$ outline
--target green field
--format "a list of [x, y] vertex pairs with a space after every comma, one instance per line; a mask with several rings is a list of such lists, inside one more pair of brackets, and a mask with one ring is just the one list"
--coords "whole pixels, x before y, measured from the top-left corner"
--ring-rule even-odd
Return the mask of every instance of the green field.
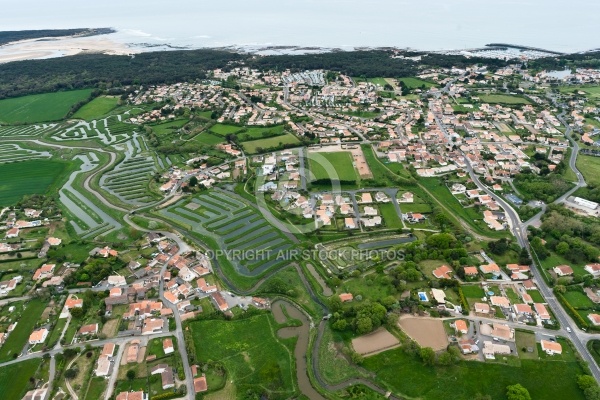
[[481, 102], [495, 104], [499, 103], [500, 104], [516, 105], [523, 104], [531, 104], [530, 101], [522, 97], [513, 96], [509, 95], [497, 94], [482, 94], [476, 97], [480, 98]]
[[563, 295], [571, 305], [575, 308], [593, 308], [595, 305], [585, 294], [578, 291], [568, 291]]
[[576, 166], [583, 175], [587, 184], [594, 186], [600, 186], [600, 157], [588, 156], [582, 155], [578, 155]]
[[187, 119], [178, 119], [171, 121], [162, 123], [152, 126], [152, 130], [158, 135], [163, 135], [167, 134], [174, 133], [190, 121]]
[[117, 97], [109, 96], [99, 96], [94, 99], [80, 108], [73, 116], [73, 118], [77, 118], [85, 120], [92, 120], [100, 117], [105, 115], [117, 107], [119, 100]]
[[210, 145], [215, 145], [226, 142], [225, 141], [223, 137], [213, 134], [209, 132], [203, 132], [194, 136], [193, 140], [200, 143]]
[[37, 194], [41, 194], [45, 193], [62, 182], [62, 177], [70, 169], [69, 164], [65, 162], [46, 160], [32, 160], [15, 163], [5, 164], [0, 164], [0, 175], [2, 178], [0, 181], [0, 206], [5, 206], [13, 204], [22, 199], [23, 195]]
[[94, 377], [89, 380], [89, 384], [87, 392], [85, 396], [85, 400], [96, 400], [100, 399], [102, 394], [106, 388], [107, 384], [105, 379], [102, 377]]
[[386, 227], [389, 228], [398, 229], [403, 228], [402, 222], [399, 217], [393, 204], [391, 203], [386, 203], [384, 204], [380, 204], [379, 207], [380, 212], [383, 219]]
[[397, 80], [405, 84], [409, 89], [413, 89], [422, 88], [423, 86], [427, 89], [437, 86], [436, 84], [417, 78], [413, 77], [409, 77], [405, 78], [401, 78]]
[[223, 124], [214, 124], [210, 129], [210, 131], [214, 133], [219, 135], [224, 136], [228, 134], [234, 134], [238, 132], [243, 128], [239, 126]]
[[8, 360], [13, 358], [13, 355], [21, 352], [42, 313], [46, 306], [47, 305], [40, 300], [33, 300], [28, 303], [26, 308], [18, 320], [18, 323], [15, 329], [9, 336], [5, 343], [0, 349], [0, 360]]
[[293, 134], [286, 133], [286, 134], [279, 136], [256, 140], [247, 141], [242, 143], [244, 150], [248, 153], [253, 154], [261, 152], [260, 149], [264, 149], [275, 148], [282, 145], [295, 144], [300, 144], [300, 142]]
[[11, 124], [12, 123], [30, 123], [59, 120], [64, 118], [74, 104], [88, 98], [93, 90], [90, 89], [40, 94], [26, 96], [22, 97], [0, 100], [0, 122]]
[[17, 400], [22, 398], [27, 390], [28, 390], [29, 378], [33, 377], [40, 364], [41, 358], [28, 360], [8, 366], [0, 368], [0, 392], [2, 399], [9, 400]]
[[[328, 179], [335, 180], [336, 176], [339, 181], [357, 181], [357, 174], [353, 165], [351, 153], [347, 151], [328, 152], [309, 153], [309, 168], [313, 175], [315, 180], [326, 180]], [[323, 158], [326, 160], [321, 163], [320, 160]], [[332, 166], [335, 171], [329, 171]]]
[[277, 325], [271, 314], [262, 314], [245, 319], [233, 321], [213, 320], [197, 321], [189, 324], [196, 349], [197, 360], [203, 362], [210, 360], [222, 362], [227, 370], [228, 380], [233, 382], [236, 386], [237, 391], [240, 395], [250, 389], [256, 389], [262, 392], [266, 391], [271, 399], [288, 398], [295, 393], [295, 369], [292, 351], [294, 340], [286, 340], [286, 346], [277, 337], [276, 329]]
[[534, 302], [537, 303], [545, 303], [545, 301], [541, 293], [537, 290], [530, 290], [526, 293], [529, 294]]
[[428, 367], [415, 357], [404, 353], [402, 349], [394, 349], [366, 358], [363, 366], [377, 374], [377, 380], [393, 391], [397, 395], [402, 394], [402, 397], [417, 398], [424, 400], [458, 400], [474, 398], [477, 394], [490, 395], [492, 399], [505, 399], [506, 386], [519, 383], [529, 390], [532, 399], [584, 399], [583, 392], [577, 387], [576, 376], [582, 373], [581, 367], [575, 362], [521, 360], [521, 367], [511, 366], [501, 363], [485, 363], [477, 361], [460, 361], [457, 365], [448, 367]]
[[468, 298], [478, 299], [479, 300], [486, 295], [483, 289], [477, 285], [464, 285], [466, 286], [461, 286], [464, 296]]

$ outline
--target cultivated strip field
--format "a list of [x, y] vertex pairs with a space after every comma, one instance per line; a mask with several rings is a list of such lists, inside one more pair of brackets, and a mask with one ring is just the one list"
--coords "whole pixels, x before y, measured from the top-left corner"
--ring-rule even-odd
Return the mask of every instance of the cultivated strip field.
[[363, 356], [376, 354], [399, 346], [400, 342], [397, 338], [384, 328], [381, 328], [368, 334], [352, 339], [352, 346], [356, 352]]
[[22, 161], [34, 159], [46, 158], [50, 158], [52, 154], [46, 151], [43, 152], [30, 149], [22, 148], [21, 145], [8, 143], [9, 144], [0, 144], [0, 163], [6, 163]]
[[59, 200], [65, 207], [71, 217], [69, 221], [75, 230], [77, 234], [85, 238], [94, 237], [113, 229], [122, 227], [121, 223], [116, 220], [90, 201], [85, 195], [81, 193], [82, 187], [74, 187], [73, 183], [78, 174], [88, 172], [98, 167], [98, 159], [96, 154], [90, 152], [86, 155], [75, 156], [83, 162], [79, 171], [72, 173], [68, 181], [59, 191]]
[[139, 206], [149, 205], [155, 199], [150, 192], [148, 186], [150, 178], [157, 170], [155, 160], [148, 150], [142, 138], [134, 134], [132, 138], [123, 144], [119, 145], [119, 149], [124, 150], [125, 159], [120, 163], [111, 171], [103, 175], [100, 180], [100, 186], [105, 190], [117, 197], [124, 203]]
[[136, 125], [122, 122], [122, 115], [115, 115], [101, 119], [89, 121], [71, 121], [60, 128], [51, 138], [57, 141], [80, 140], [97, 139], [106, 145], [118, 143], [129, 139], [137, 127]]
[[[247, 275], [257, 275], [269, 269], [283, 266], [287, 264], [285, 255], [278, 252], [284, 252], [292, 247], [291, 241], [271, 225], [267, 221], [258, 211], [241, 201], [230, 197], [221, 192], [214, 191], [207, 194], [203, 194], [195, 198], [182, 200], [172, 206], [160, 211], [164, 216], [203, 235], [215, 237], [220, 250], [238, 250], [247, 255], [242, 257], [228, 257], [238, 272]], [[250, 258], [257, 254], [262, 257]]]
[[431, 347], [433, 350], [437, 351], [445, 349], [448, 344], [447, 337], [441, 320], [418, 318], [402, 318], [398, 323], [399, 327], [410, 337], [418, 343], [422, 347]]
[[34, 125], [5, 126], [0, 126], [0, 137], [32, 137], [39, 136], [53, 132], [57, 128], [58, 124], [36, 124]]

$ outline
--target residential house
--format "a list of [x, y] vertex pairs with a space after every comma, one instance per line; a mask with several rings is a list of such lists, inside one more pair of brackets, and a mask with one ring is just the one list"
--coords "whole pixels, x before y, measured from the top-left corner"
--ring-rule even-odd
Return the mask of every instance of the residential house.
[[553, 270], [556, 274], [556, 275], [560, 277], [572, 275], [574, 271], [573, 270], [570, 266], [566, 265], [560, 265], [555, 267], [554, 266]]
[[599, 326], [600, 324], [600, 315], [595, 313], [588, 314], [588, 318], [592, 323], [595, 326]]
[[126, 357], [127, 363], [137, 363], [138, 355], [139, 354], [140, 342], [139, 340], [133, 340], [129, 345], [127, 349]]
[[214, 302], [216, 306], [219, 310], [224, 312], [228, 310], [230, 308], [229, 307], [223, 296], [222, 296], [220, 292], [216, 292], [211, 294], [211, 297]]
[[487, 265], [481, 265], [480, 267], [480, 271], [484, 274], [491, 274], [495, 276], [499, 276], [501, 272], [500, 269], [497, 264], [489, 264]]
[[475, 303], [474, 305], [475, 311], [476, 313], [481, 314], [489, 314], [490, 312], [490, 308], [489, 304], [485, 303]]
[[493, 307], [494, 306], [499, 306], [505, 308], [510, 308], [510, 304], [509, 299], [503, 296], [490, 296], [490, 301]]
[[514, 341], [515, 335], [515, 331], [507, 325], [505, 324], [494, 323], [492, 326], [492, 330], [490, 335], [494, 338], [502, 340], [510, 341]]
[[155, 333], [159, 333], [162, 332], [163, 328], [164, 322], [162, 318], [145, 318], [143, 322], [142, 329], [142, 335], [147, 335]]
[[117, 395], [115, 400], [148, 400], [148, 395], [141, 391], [132, 392], [134, 391], [130, 392], [122, 392]]
[[194, 382], [194, 387], [195, 393], [199, 393], [207, 391], [207, 383], [206, 378], [203, 374], [203, 376], [195, 378], [193, 382]]
[[96, 335], [98, 332], [98, 323], [94, 323], [96, 324], [91, 324], [82, 326], [78, 331], [79, 335], [86, 335], [84, 336]]
[[174, 352], [174, 348], [172, 339], [171, 338], [167, 338], [163, 340], [163, 350], [165, 354], [170, 354]]
[[452, 274], [453, 272], [451, 268], [446, 265], [443, 265], [433, 270], [433, 275], [438, 279], [450, 279], [452, 278]]
[[39, 344], [43, 343], [46, 339], [49, 333], [49, 332], [46, 328], [42, 328], [33, 332], [32, 332], [29, 338], [29, 344], [32, 345]]
[[497, 344], [490, 341], [485, 341], [483, 351], [484, 357], [487, 359], [495, 359], [495, 354], [505, 355], [509, 355], [512, 351], [508, 345], [501, 344]]
[[544, 304], [540, 303], [535, 303], [534, 306], [535, 310], [539, 317], [542, 321], [546, 320], [550, 320], [551, 318], [550, 314]]
[[22, 399], [23, 400], [46, 400], [46, 399], [48, 395], [48, 387], [43, 387], [45, 388], [35, 389], [28, 391]]
[[473, 266], [466, 266], [468, 267], [464, 267], [464, 272], [465, 276], [469, 277], [473, 277], [478, 275], [478, 273], [479, 273], [477, 268]]
[[466, 321], [461, 319], [460, 320], [456, 320], [453, 325], [455, 330], [457, 333], [466, 334], [468, 333], [468, 326]]
[[591, 274], [595, 276], [593, 277], [598, 277], [600, 274], [600, 263], [595, 263], [593, 264], [589, 264], [584, 267], [585, 271], [586, 271]]
[[353, 295], [350, 293], [343, 293], [339, 295], [340, 300], [343, 302], [348, 302], [353, 300]]
[[525, 315], [529, 316], [533, 314], [533, 311], [530, 305], [526, 304], [514, 304], [513, 307], [514, 311], [516, 315]]
[[543, 351], [550, 355], [558, 354], [562, 354], [562, 348], [561, 344], [556, 342], [544, 340], [541, 340], [540, 342], [542, 350]]
[[52, 277], [56, 265], [54, 264], [45, 264], [43, 265], [37, 269], [34, 274], [32, 279], [35, 281]]
[[107, 281], [108, 285], [117, 286], [126, 286], [127, 284], [125, 277], [118, 275], [112, 275], [107, 278]]
[[205, 278], [199, 278], [197, 281], [198, 290], [199, 290], [204, 293], [213, 293], [217, 291], [218, 289], [216, 285], [211, 285], [206, 282]]

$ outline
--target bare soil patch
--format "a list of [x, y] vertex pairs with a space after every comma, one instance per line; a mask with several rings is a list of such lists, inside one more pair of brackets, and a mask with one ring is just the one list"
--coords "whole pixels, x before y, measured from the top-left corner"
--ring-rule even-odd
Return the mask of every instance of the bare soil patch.
[[352, 339], [352, 345], [355, 351], [361, 355], [373, 355], [399, 346], [400, 344], [399, 340], [384, 328], [379, 328], [379, 329], [371, 333]]
[[442, 350], [446, 348], [448, 344], [447, 337], [441, 320], [427, 319], [423, 318], [410, 317], [406, 318], [402, 318], [398, 323], [399, 327], [410, 337], [418, 343], [422, 347], [430, 347], [436, 351]]

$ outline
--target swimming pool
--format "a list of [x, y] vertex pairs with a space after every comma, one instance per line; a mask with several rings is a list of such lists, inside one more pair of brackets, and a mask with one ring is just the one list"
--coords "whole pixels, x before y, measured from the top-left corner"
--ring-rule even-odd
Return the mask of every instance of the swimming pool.
[[418, 296], [420, 300], [425, 302], [428, 301], [428, 298], [425, 292], [418, 292]]

